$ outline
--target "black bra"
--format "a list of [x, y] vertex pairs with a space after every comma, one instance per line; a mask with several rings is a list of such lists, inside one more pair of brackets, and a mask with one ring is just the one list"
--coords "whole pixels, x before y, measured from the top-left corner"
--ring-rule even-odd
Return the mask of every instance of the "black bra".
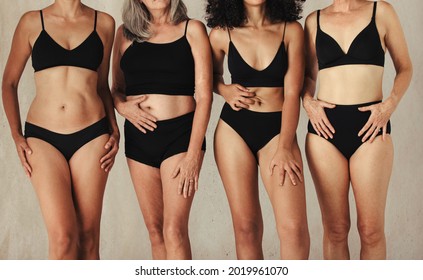
[[317, 11], [317, 20], [316, 49], [316, 53], [318, 60], [319, 70], [332, 67], [344, 65], [359, 64], [374, 65], [384, 67], [385, 53], [382, 47], [379, 34], [377, 28], [375, 18], [376, 14], [377, 2], [374, 2], [373, 15], [370, 23], [355, 37], [350, 46], [347, 53], [345, 53], [335, 39], [320, 29], [320, 10]]
[[233, 84], [239, 84], [246, 87], [284, 87], [284, 77], [288, 68], [288, 59], [284, 43], [284, 39], [286, 27], [286, 22], [284, 25], [284, 30], [282, 40], [279, 48], [271, 63], [263, 70], [258, 70], [250, 66], [242, 57], [233, 43], [228, 29], [229, 38], [230, 40], [228, 54], [228, 68], [231, 74]]
[[151, 94], [180, 95], [193, 96], [195, 85], [195, 65], [190, 45], [186, 37], [186, 34], [189, 20], [187, 20], [184, 35], [175, 41], [168, 43], [153, 43], [146, 41], [140, 43], [135, 41], [126, 50], [122, 56], [120, 66], [124, 74], [126, 87], [125, 91], [126, 95]]
[[35, 72], [54, 67], [61, 66], [73, 66], [88, 69], [96, 72], [103, 59], [103, 44], [96, 30], [97, 16], [97, 11], [95, 11], [94, 28], [93, 32], [80, 44], [76, 47], [70, 50], [63, 47], [54, 40], [45, 30], [42, 10], [40, 10], [41, 21], [42, 25], [42, 30], [35, 42], [32, 51], [32, 64]]

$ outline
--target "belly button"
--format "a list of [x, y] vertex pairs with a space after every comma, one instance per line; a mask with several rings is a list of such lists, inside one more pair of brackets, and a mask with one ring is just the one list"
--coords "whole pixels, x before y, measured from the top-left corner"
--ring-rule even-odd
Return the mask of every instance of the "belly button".
[[61, 108], [61, 110], [65, 110], [66, 106], [65, 108], [65, 105], [62, 105]]

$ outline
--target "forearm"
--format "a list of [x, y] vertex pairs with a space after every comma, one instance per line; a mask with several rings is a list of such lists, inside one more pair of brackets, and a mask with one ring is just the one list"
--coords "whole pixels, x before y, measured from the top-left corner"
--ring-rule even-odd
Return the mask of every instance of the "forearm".
[[201, 151], [202, 146], [210, 117], [212, 101], [212, 95], [205, 97], [201, 97], [197, 102], [196, 110], [195, 110], [190, 141], [188, 149], [188, 155], [198, 155]]
[[283, 149], [287, 149], [291, 150], [293, 142], [295, 138], [299, 119], [300, 105], [300, 100], [298, 96], [291, 95], [293, 96], [285, 96], [285, 98], [282, 110], [282, 114], [281, 131], [279, 143], [279, 148]]
[[225, 86], [225, 83], [222, 75], [218, 74], [215, 74], [213, 77], [213, 91], [217, 94], [222, 96], [223, 87]]
[[23, 135], [22, 131], [22, 127], [18, 100], [17, 91], [17, 87], [9, 85], [3, 85], [2, 90], [2, 96], [3, 104], [6, 116], [9, 124], [12, 137], [15, 138]]
[[114, 108], [114, 104], [110, 90], [106, 89], [103, 89], [101, 94], [100, 95], [104, 105], [107, 117], [109, 121], [112, 131], [112, 133], [119, 133], [119, 131], [116, 119]]
[[402, 69], [398, 71], [394, 81], [394, 84], [390, 94], [385, 102], [391, 102], [395, 109], [397, 107], [400, 101], [405, 94], [405, 93], [409, 86], [411, 81], [413, 71], [411, 65], [405, 69]]
[[304, 84], [301, 97], [303, 102], [308, 99], [313, 99], [315, 94], [316, 86], [316, 81], [315, 81], [309, 77], [306, 76], [304, 80]]
[[118, 113], [122, 115], [121, 110], [121, 106], [125, 101], [126, 103], [126, 96], [121, 89], [113, 88], [111, 92], [112, 99], [114, 106], [118, 112]]

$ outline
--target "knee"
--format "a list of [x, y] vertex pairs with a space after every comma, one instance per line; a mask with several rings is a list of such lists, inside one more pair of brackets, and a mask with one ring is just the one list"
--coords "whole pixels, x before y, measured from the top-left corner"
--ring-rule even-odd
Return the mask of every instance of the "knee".
[[188, 229], [181, 226], [173, 225], [171, 226], [166, 226], [164, 229], [164, 239], [167, 247], [168, 246], [177, 247], [181, 246], [185, 242], [188, 237]]
[[285, 222], [279, 225], [278, 228], [278, 233], [280, 240], [286, 240], [287, 242], [305, 244], [308, 240], [309, 242], [309, 234], [308, 229], [307, 222], [299, 221], [291, 221], [289, 222]]
[[329, 225], [325, 225], [325, 234], [331, 243], [342, 243], [347, 241], [350, 228], [350, 223], [349, 221], [345, 221], [343, 222], [337, 222]]
[[72, 252], [75, 252], [78, 244], [78, 237], [77, 233], [70, 231], [59, 231], [61, 232], [57, 232], [50, 234], [50, 249], [52, 254], [54, 258], [61, 259], [68, 259]]
[[99, 230], [97, 230], [89, 228], [90, 229], [82, 229], [79, 234], [79, 246], [82, 251], [86, 253], [90, 253], [98, 251], [99, 243]]
[[263, 230], [262, 229], [262, 225], [259, 223], [255, 221], [245, 221], [235, 227], [235, 232], [237, 239], [238, 242], [245, 243], [254, 243], [261, 242], [262, 234]]
[[371, 246], [378, 244], [386, 239], [385, 238], [384, 230], [383, 226], [376, 223], [368, 222], [370, 223], [359, 223], [358, 225], [358, 229], [361, 241], [364, 245]]
[[149, 235], [150, 241], [152, 246], [161, 245], [164, 243], [163, 228], [162, 224], [154, 223], [150, 224], [146, 224]]

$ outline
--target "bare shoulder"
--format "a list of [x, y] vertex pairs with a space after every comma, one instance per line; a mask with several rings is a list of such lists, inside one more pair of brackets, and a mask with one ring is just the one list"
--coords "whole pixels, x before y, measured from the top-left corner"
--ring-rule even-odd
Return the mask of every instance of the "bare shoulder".
[[229, 33], [227, 28], [217, 27], [216, 27], [212, 29], [209, 35], [209, 39], [212, 46], [224, 50], [229, 43], [230, 38], [228, 33]]
[[195, 19], [191, 19], [190, 21], [189, 19], [187, 33], [188, 35], [193, 37], [195, 36], [199, 36], [207, 33], [205, 26], [201, 21]]
[[317, 11], [315, 11], [311, 13], [306, 17], [305, 24], [305, 28], [314, 29], [316, 28], [317, 24]]
[[26, 32], [31, 32], [35, 30], [40, 30], [41, 28], [41, 17], [39, 9], [38, 11], [29, 11], [23, 14], [20, 19], [18, 26], [19, 30]]
[[389, 3], [385, 1], [377, 1], [377, 15], [386, 16], [392, 16], [396, 14], [393, 6]]
[[294, 34], [303, 33], [303, 29], [301, 24], [297, 21], [293, 21], [291, 22], [287, 22], [286, 25], [286, 31], [292, 34], [292, 33]]
[[124, 35], [124, 24], [122, 24], [117, 28], [116, 33], [116, 38], [122, 38]]
[[287, 22], [284, 41], [285, 41], [285, 43], [290, 45], [292, 41], [293, 42], [297, 44], [302, 45], [304, 36], [304, 31], [301, 24], [300, 23], [296, 21], [291, 21], [293, 22]]
[[115, 44], [119, 45], [126, 42], [130, 42], [129, 41], [125, 36], [124, 33], [124, 24], [122, 24], [117, 28], [115, 38]]
[[115, 21], [113, 17], [107, 13], [99, 11], [97, 11], [97, 17], [98, 25], [108, 30], [113, 29], [114, 32], [115, 25]]

